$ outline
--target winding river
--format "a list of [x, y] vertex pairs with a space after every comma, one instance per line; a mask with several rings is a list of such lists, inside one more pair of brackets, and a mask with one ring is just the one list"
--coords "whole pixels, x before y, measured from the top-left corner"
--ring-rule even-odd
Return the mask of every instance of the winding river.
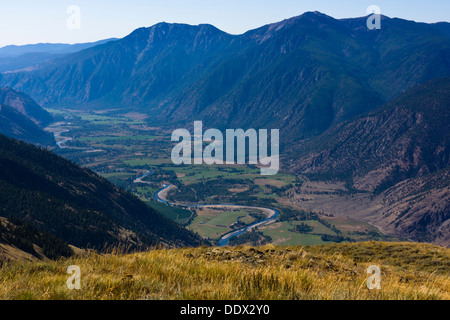
[[62, 127], [60, 127], [66, 123], [64, 123], [58, 122], [60, 123], [53, 124], [44, 129], [48, 132], [49, 132], [53, 133], [56, 143], [57, 147], [61, 149], [66, 149], [75, 150], [86, 153], [102, 152], [104, 150], [98, 149], [92, 149], [81, 147], [79, 147], [67, 146], [66, 143], [73, 140], [73, 138], [72, 137], [68, 137], [62, 136], [62, 133], [71, 131]]
[[57, 146], [60, 148], [66, 148], [65, 143], [72, 140], [72, 138], [68, 137], [62, 137], [61, 134], [65, 132], [67, 132], [70, 130], [62, 129], [63, 130], [59, 129], [61, 130], [55, 131], [53, 132], [55, 139], [57, 142]]
[[[237, 209], [255, 209], [263, 212], [266, 214], [266, 218], [241, 228], [228, 232], [220, 237], [218, 243], [219, 247], [227, 245], [230, 239], [252, 230], [256, 228], [270, 224], [276, 221], [280, 213], [277, 209], [266, 208], [260, 207], [228, 204], [203, 204], [199, 205], [193, 205], [181, 206], [188, 209], [203, 208]], [[69, 130], [62, 128], [49, 128], [49, 131], [53, 133], [57, 142], [57, 146], [62, 149], [67, 148], [84, 150], [84, 152], [92, 152], [103, 151], [101, 150], [85, 150], [85, 148], [69, 147], [65, 145], [67, 142], [72, 140], [72, 138], [60, 136], [64, 132], [68, 132]], [[165, 195], [175, 186], [168, 184], [164, 184], [162, 188], [156, 192], [153, 196], [155, 200], [174, 207], [181, 207], [178, 204], [167, 201]], [[132, 182], [137, 183], [149, 184], [152, 183], [142, 180], [154, 172], [150, 170]]]
[[[231, 231], [223, 235], [219, 238], [218, 245], [219, 247], [228, 245], [230, 239], [252, 230], [258, 227], [268, 225], [275, 222], [280, 214], [280, 212], [276, 209], [266, 208], [260, 207], [239, 205], [227, 204], [202, 204], [200, 205], [188, 205], [183, 207], [188, 209], [203, 208], [217, 208], [224, 209], [224, 208], [233, 210], [234, 209], [256, 209], [263, 212], [267, 214], [266, 218], [262, 220], [258, 221], [239, 229]], [[170, 184], [164, 184], [162, 188], [155, 193], [153, 197], [157, 201], [164, 203], [170, 206], [179, 207], [176, 203], [171, 203], [167, 201], [165, 196], [171, 188], [175, 187]], [[141, 180], [146, 177], [152, 173], [151, 169], [143, 175], [134, 180], [134, 183], [150, 183]]]

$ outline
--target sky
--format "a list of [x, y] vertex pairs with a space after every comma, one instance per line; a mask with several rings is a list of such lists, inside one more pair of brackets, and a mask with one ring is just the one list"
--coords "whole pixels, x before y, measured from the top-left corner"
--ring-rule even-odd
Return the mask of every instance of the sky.
[[0, 47], [13, 44], [18, 45], [40, 43], [77, 43], [90, 42], [113, 37], [120, 38], [127, 35], [137, 28], [151, 26], [159, 22], [198, 24], [209, 23], [228, 33], [240, 34], [267, 24], [296, 16], [308, 11], [319, 11], [338, 19], [366, 16], [369, 5], [377, 5], [384, 15], [422, 22], [450, 21], [450, 0], [316, 0], [312, 1], [296, 0], [155, 0], [16, 0], [0, 0]]

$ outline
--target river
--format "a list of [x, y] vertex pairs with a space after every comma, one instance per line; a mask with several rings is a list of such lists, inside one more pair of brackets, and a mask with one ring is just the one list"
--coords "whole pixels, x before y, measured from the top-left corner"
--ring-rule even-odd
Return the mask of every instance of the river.
[[[267, 214], [267, 216], [265, 219], [258, 221], [239, 229], [231, 231], [223, 235], [219, 238], [218, 245], [219, 247], [228, 245], [230, 239], [252, 230], [255, 228], [267, 225], [275, 222], [280, 214], [279, 210], [275, 209], [260, 207], [239, 205], [229, 204], [206, 204], [192, 205], [181, 206], [188, 209], [203, 208], [225, 208], [233, 210], [234, 209], [254, 209], [259, 210]], [[165, 195], [173, 185], [168, 184], [164, 184], [162, 188], [156, 192], [153, 196], [155, 200], [166, 204], [170, 206], [179, 207], [176, 203], [171, 203], [165, 199]], [[134, 180], [135, 183], [150, 183], [142, 180], [153, 172], [150, 170], [143, 175], [139, 177]]]
[[69, 130], [64, 128], [63, 126], [68, 124], [63, 122], [60, 122], [52, 124], [46, 128], [45, 127], [45, 131], [52, 133], [53, 133], [58, 148], [62, 149], [66, 149], [77, 150], [86, 153], [102, 152], [104, 150], [100, 149], [92, 149], [81, 147], [79, 147], [67, 146], [66, 143], [73, 140], [73, 138], [69, 137], [62, 136], [62, 133], [71, 131]]
[[70, 130], [62, 129], [61, 131], [61, 129], [57, 131], [53, 131], [54, 136], [56, 141], [57, 141], [57, 146], [60, 148], [66, 148], [65, 143], [72, 140], [72, 138], [68, 137], [61, 137], [61, 134], [65, 132], [67, 132]]

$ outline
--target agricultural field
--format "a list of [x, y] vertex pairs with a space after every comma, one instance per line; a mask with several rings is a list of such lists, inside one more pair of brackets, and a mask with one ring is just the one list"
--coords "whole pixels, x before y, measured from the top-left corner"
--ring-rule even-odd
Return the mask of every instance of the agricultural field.
[[257, 221], [250, 214], [254, 210], [236, 210], [232, 211], [228, 210], [223, 210], [208, 208], [200, 208], [196, 210], [196, 216], [188, 228], [199, 234], [203, 237], [212, 240], [217, 240], [220, 236], [233, 230], [232, 225], [238, 221], [244, 224], [249, 224]]
[[[240, 226], [256, 221], [248, 212], [240, 212], [209, 210], [190, 210], [180, 207], [172, 207], [155, 200], [154, 196], [166, 183], [175, 186], [167, 194], [168, 201], [186, 206], [198, 204], [233, 204], [275, 209], [280, 211], [281, 215], [277, 222], [260, 228], [260, 232], [275, 244], [288, 245], [308, 245], [332, 242], [362, 241], [371, 239], [388, 240], [373, 227], [362, 222], [317, 212], [308, 200], [339, 192], [345, 192], [345, 187], [341, 185], [328, 185], [320, 186], [320, 190], [304, 178], [280, 171], [274, 176], [261, 176], [259, 167], [252, 165], [174, 165], [171, 160], [171, 151], [174, 145], [171, 139], [171, 133], [174, 128], [157, 127], [147, 123], [144, 115], [131, 113], [126, 115], [116, 114], [112, 111], [92, 112], [75, 111], [68, 109], [48, 109], [56, 118], [58, 122], [46, 130], [59, 132], [59, 139], [64, 141], [55, 152], [96, 172], [113, 183], [132, 192], [149, 205], [158, 210], [170, 219], [186, 226], [200, 235], [214, 242], [222, 235], [231, 231], [231, 225], [236, 224]], [[309, 225], [311, 230], [299, 232], [296, 227], [300, 222]], [[311, 212], [315, 214], [313, 219], [308, 219], [303, 216]], [[302, 197], [292, 196], [296, 191], [302, 191]], [[134, 181], [141, 176], [141, 181]], [[142, 178], [146, 172], [151, 173]]]

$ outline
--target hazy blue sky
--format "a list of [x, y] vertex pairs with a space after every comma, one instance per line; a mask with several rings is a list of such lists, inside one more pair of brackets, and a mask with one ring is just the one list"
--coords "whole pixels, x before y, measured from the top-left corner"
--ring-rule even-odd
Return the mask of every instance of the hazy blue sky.
[[[299, 15], [307, 11], [319, 11], [337, 18], [366, 16], [366, 10], [369, 5], [378, 5], [384, 15], [424, 22], [450, 21], [450, 0], [444, 0], [317, 0], [313, 1], [293, 0], [166, 0], [162, 1], [150, 0], [69, 0], [0, 0], [0, 47], [10, 44], [20, 44], [46, 42], [76, 43], [94, 41], [111, 37], [123, 37], [139, 27], [146, 27], [162, 21], [193, 24], [206, 23], [212, 24], [224, 31], [234, 34], [239, 34], [263, 25]], [[81, 11], [81, 29], [71, 31], [67, 26], [67, 21], [70, 15], [66, 12], [69, 5], [77, 5]]]

